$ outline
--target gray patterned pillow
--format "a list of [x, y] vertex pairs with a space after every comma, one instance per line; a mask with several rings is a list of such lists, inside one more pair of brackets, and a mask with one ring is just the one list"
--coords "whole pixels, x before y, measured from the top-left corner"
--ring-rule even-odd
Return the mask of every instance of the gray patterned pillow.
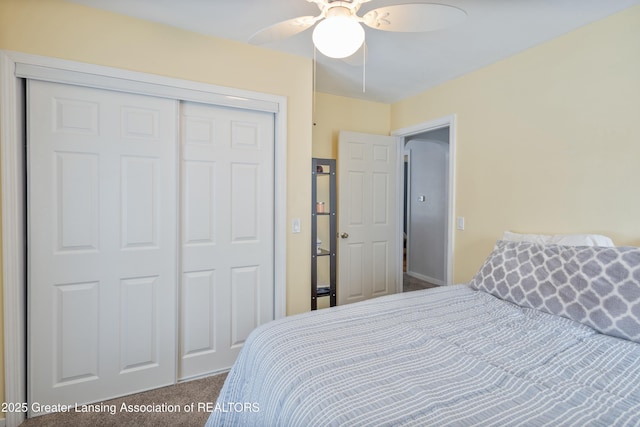
[[602, 333], [640, 343], [640, 247], [576, 247], [519, 242], [498, 241], [495, 248], [471, 282], [470, 286], [521, 306], [532, 308], [571, 319], [589, 326]]

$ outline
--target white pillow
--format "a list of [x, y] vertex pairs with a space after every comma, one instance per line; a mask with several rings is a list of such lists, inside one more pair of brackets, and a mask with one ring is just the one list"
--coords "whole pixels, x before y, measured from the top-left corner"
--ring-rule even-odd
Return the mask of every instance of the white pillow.
[[606, 236], [595, 234], [569, 234], [565, 235], [555, 235], [551, 237], [550, 244], [554, 244], [566, 246], [588, 246], [611, 247], [615, 246], [612, 240]]
[[526, 234], [514, 233], [509, 231], [505, 231], [502, 240], [518, 242], [525, 241], [540, 244], [553, 244], [565, 246], [592, 246], [611, 247], [615, 246], [612, 240], [607, 236], [595, 234], [558, 234], [554, 235], [534, 234]]
[[517, 242], [529, 242], [539, 244], [549, 244], [550, 240], [552, 237], [551, 235], [535, 234], [524, 234], [505, 231], [503, 235], [502, 240]]

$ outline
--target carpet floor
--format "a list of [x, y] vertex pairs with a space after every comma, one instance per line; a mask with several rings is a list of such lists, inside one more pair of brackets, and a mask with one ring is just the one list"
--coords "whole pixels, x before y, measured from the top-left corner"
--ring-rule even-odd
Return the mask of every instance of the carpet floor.
[[[91, 405], [93, 412], [76, 412], [74, 407], [70, 412], [60, 412], [31, 418], [22, 423], [19, 427], [106, 427], [110, 426], [129, 427], [174, 426], [204, 426], [226, 377], [226, 373], [127, 396]], [[83, 406], [77, 405], [80, 410]]]
[[403, 292], [407, 292], [430, 288], [437, 287], [439, 286], [419, 279], [408, 275], [407, 273], [404, 273], [403, 278]]

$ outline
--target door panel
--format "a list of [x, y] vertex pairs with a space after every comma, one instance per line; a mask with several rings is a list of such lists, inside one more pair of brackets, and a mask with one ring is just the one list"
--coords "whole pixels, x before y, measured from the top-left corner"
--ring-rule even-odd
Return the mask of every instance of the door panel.
[[182, 106], [181, 118], [182, 128], [182, 263], [180, 349], [179, 378], [183, 379], [227, 369], [232, 365], [248, 334], [257, 326], [273, 319], [273, 284], [274, 140], [274, 114], [185, 102]]
[[121, 354], [120, 358], [121, 362], [120, 373], [128, 370], [157, 365], [159, 358], [157, 350], [157, 340], [158, 334], [156, 318], [158, 310], [155, 293], [157, 288], [159, 277], [153, 276], [143, 278], [127, 279], [121, 280], [121, 299], [120, 310], [121, 316], [120, 323], [121, 327], [120, 342]]
[[99, 209], [98, 156], [94, 154], [72, 153], [55, 153], [54, 173], [57, 185], [54, 187], [58, 220], [54, 227], [55, 239], [58, 251], [98, 250], [99, 238]]
[[389, 177], [388, 173], [373, 172], [372, 175], [372, 224], [380, 226], [385, 226], [389, 225], [389, 213], [394, 210], [395, 207], [390, 199]]
[[158, 244], [157, 239], [159, 234], [158, 225], [158, 218], [159, 214], [157, 203], [159, 196], [158, 177], [158, 160], [150, 158], [128, 157], [123, 156], [121, 160], [121, 192], [122, 219], [121, 240], [123, 249], [142, 248], [155, 248]]
[[397, 216], [396, 212], [397, 174], [397, 159], [396, 138], [350, 132], [340, 132], [339, 143], [339, 225], [339, 276], [338, 301], [340, 305], [396, 292], [397, 273], [399, 268], [397, 253]]
[[231, 166], [230, 193], [231, 191], [231, 241], [237, 243], [245, 241], [256, 241], [259, 239], [258, 232], [258, 224], [261, 214], [259, 206], [259, 179], [260, 177], [258, 164], [251, 164], [233, 163]]
[[389, 266], [391, 263], [389, 251], [389, 241], [376, 241], [372, 243], [373, 273], [372, 282], [372, 296], [374, 297], [390, 293], [395, 293], [390, 288]]
[[260, 306], [258, 301], [260, 289], [260, 268], [257, 266], [250, 266], [246, 267], [238, 267], [232, 268], [231, 277], [231, 317], [230, 321], [231, 331], [231, 337], [230, 348], [235, 349], [241, 347], [248, 335], [255, 327], [259, 325], [259, 310]]
[[184, 245], [203, 244], [214, 244], [215, 209], [216, 204], [215, 199], [215, 164], [211, 162], [195, 161], [183, 161], [184, 190], [183, 201]]
[[[55, 286], [54, 297], [55, 312], [54, 327], [56, 335], [53, 345], [52, 354], [57, 355], [56, 380], [58, 385], [80, 380], [97, 380], [99, 369], [99, 341], [98, 294], [99, 282], [90, 282]], [[84, 319], [81, 323], [76, 319]]]
[[[346, 284], [340, 287], [340, 294], [343, 295], [344, 301], [348, 301], [366, 299], [365, 288], [365, 275], [362, 267], [367, 264], [364, 258], [365, 244], [356, 242], [347, 245], [343, 245], [346, 256], [340, 256], [342, 266], [340, 270], [341, 283]], [[341, 254], [344, 252], [341, 249]]]
[[182, 351], [183, 357], [208, 354], [216, 352], [215, 341], [216, 315], [215, 303], [218, 301], [215, 270], [184, 273], [182, 281], [182, 303], [181, 307], [182, 319], [182, 339], [183, 347]]
[[29, 363], [29, 401], [42, 404], [90, 402], [174, 383], [175, 376], [176, 229], [171, 225], [176, 223], [176, 101], [53, 83], [28, 81], [28, 159]]

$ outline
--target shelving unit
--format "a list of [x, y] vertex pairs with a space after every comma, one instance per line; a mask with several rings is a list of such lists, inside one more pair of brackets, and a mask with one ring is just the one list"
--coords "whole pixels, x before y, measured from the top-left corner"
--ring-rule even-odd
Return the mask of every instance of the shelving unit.
[[336, 188], [336, 171], [335, 167], [336, 161], [331, 159], [312, 158], [312, 187], [311, 228], [311, 310], [317, 310], [319, 299], [327, 298], [329, 307], [336, 306]]

